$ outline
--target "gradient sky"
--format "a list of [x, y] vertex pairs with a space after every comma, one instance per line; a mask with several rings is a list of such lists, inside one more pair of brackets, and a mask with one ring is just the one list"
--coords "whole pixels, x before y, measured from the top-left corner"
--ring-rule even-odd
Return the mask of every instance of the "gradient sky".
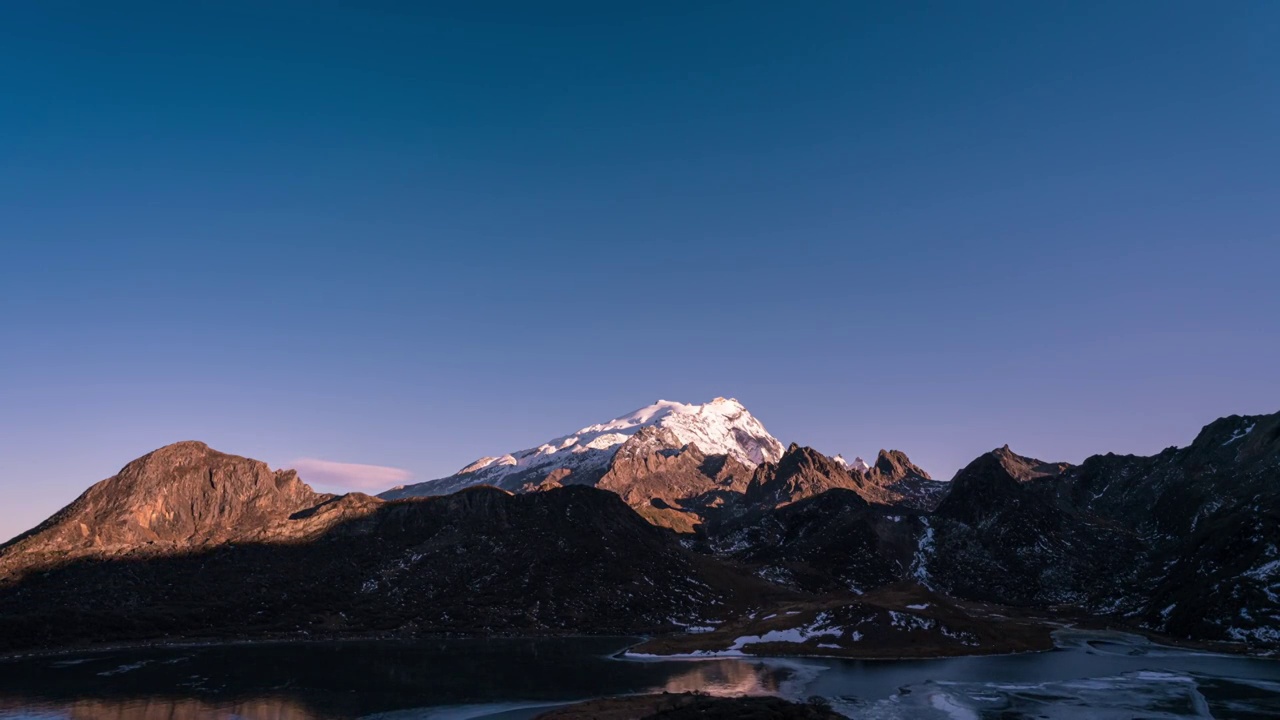
[[1070, 462], [1104, 451], [1151, 453], [1189, 440], [1216, 416], [1280, 411], [1280, 2], [629, 3], [51, 2], [10, 4], [0, 25], [0, 539], [33, 525], [132, 458], [175, 440], [194, 439], [279, 466], [308, 458], [304, 478], [359, 485], [338, 463], [362, 463], [366, 487], [447, 475], [479, 456], [511, 451], [665, 398], [701, 402], [718, 395], [738, 397], [779, 438], [850, 456], [898, 447], [939, 477], [1006, 441], [1021, 453]]

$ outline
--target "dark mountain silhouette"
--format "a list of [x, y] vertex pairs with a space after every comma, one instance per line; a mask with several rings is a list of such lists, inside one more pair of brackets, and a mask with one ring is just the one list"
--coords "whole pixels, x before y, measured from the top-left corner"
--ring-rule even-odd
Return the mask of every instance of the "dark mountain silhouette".
[[759, 575], [786, 586], [813, 593], [861, 591], [882, 586], [900, 579], [908, 573], [917, 547], [918, 522], [913, 511], [890, 511], [870, 504], [852, 489], [834, 488], [813, 496], [775, 508], [758, 509], [709, 525], [704, 533], [707, 551], [746, 565]]
[[1017, 605], [1044, 606], [1087, 603], [1100, 610], [1119, 584], [1130, 582], [1140, 544], [1127, 525], [1060, 501], [1059, 488], [1064, 466], [1021, 456], [1004, 447], [984, 454], [958, 472], [947, 495], [929, 520], [929, 579], [956, 596]]
[[1232, 640], [1260, 645], [1280, 645], [1280, 415], [1223, 418], [1207, 426], [1188, 448], [1170, 448], [1154, 457], [1105, 455], [1091, 457], [1077, 467], [1020, 457], [1005, 448], [984, 455], [956, 475], [952, 489], [929, 522], [930, 579], [941, 588], [960, 596], [1045, 607], [1067, 604], [1178, 636]]

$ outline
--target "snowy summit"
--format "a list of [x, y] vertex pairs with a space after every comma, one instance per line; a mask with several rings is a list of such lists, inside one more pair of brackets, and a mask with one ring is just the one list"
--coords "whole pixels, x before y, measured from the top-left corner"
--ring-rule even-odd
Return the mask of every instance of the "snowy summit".
[[832, 458], [837, 463], [848, 470], [859, 472], [866, 472], [870, 470], [871, 466], [862, 458], [858, 457], [851, 463], [844, 458], [842, 454], [838, 454]]
[[706, 404], [691, 404], [662, 400], [604, 423], [587, 426], [575, 432], [546, 442], [536, 447], [494, 457], [480, 458], [449, 477], [393, 489], [379, 496], [386, 499], [445, 494], [476, 485], [490, 485], [518, 491], [525, 483], [542, 481], [557, 470], [566, 483], [591, 483], [601, 475], [621, 445], [643, 427], [667, 428], [681, 444], [694, 444], [705, 454], [727, 454], [749, 466], [780, 460], [784, 448], [746, 408], [735, 399], [716, 398]]

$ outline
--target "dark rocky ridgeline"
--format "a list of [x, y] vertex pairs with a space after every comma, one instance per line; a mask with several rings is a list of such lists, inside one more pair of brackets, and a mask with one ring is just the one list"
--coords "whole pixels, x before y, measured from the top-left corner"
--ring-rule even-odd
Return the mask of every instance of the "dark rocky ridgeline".
[[[357, 494], [337, 497], [314, 494], [291, 473], [260, 472], [262, 464], [185, 443], [152, 453], [94, 489], [28, 535], [0, 550], [0, 650], [170, 638], [219, 638], [311, 634], [464, 632], [468, 633], [635, 632], [660, 630], [721, 613], [741, 587], [765, 586], [684, 549], [673, 534], [645, 522], [615, 494], [581, 486], [519, 496], [491, 488], [477, 488], [438, 498], [388, 502]], [[197, 500], [181, 512], [169, 503]]]
[[[947, 484], [934, 482], [899, 451], [882, 451], [876, 467], [866, 474], [852, 471], [816, 450], [792, 444], [776, 463], [764, 463], [752, 469], [728, 455], [706, 455], [694, 444], [681, 444], [669, 428], [644, 427], [621, 445], [602, 476], [592, 480], [593, 486], [616, 493], [652, 524], [689, 534], [705, 523], [713, 523], [815, 497], [833, 489], [850, 490], [872, 503], [913, 508], [935, 504], [938, 493], [934, 485], [945, 488]], [[562, 482], [574, 482], [571, 474], [567, 479], [553, 478]], [[526, 490], [545, 489], [546, 483]]]
[[852, 490], [869, 503], [909, 510], [929, 510], [935, 506], [949, 487], [949, 483], [933, 481], [927, 473], [913, 464], [905, 454], [896, 450], [880, 451], [875, 465], [866, 471], [853, 469], [809, 447], [803, 447], [793, 443], [777, 463], [766, 463], [757, 467], [742, 501], [748, 506], [776, 507], [819, 495], [833, 489]]
[[1052, 463], [1018, 455], [1007, 445], [982, 455], [958, 472], [951, 482], [952, 493], [942, 501], [937, 509], [940, 515], [957, 519], [979, 522], [990, 515], [993, 509], [1002, 508], [1021, 499], [1021, 494], [1053, 486], [1053, 481], [1071, 467], [1068, 463]]
[[861, 483], [841, 464], [814, 449], [792, 443], [777, 463], [764, 463], [757, 467], [746, 490], [745, 502], [751, 506], [775, 507], [818, 495], [833, 489], [857, 490]]
[[814, 449], [792, 444], [778, 461], [751, 468], [728, 455], [706, 455], [695, 443], [682, 444], [668, 428], [644, 427], [623, 443], [601, 474], [578, 477], [563, 469], [538, 482], [527, 482], [520, 491], [535, 492], [573, 484], [587, 484], [616, 493], [650, 523], [686, 534], [695, 533], [700, 526], [717, 523], [810, 498], [834, 489], [851, 490], [870, 503], [907, 511], [932, 509], [950, 484], [933, 480], [899, 451], [881, 451], [875, 466], [865, 473], [853, 470]]
[[1075, 505], [1128, 524], [1141, 539], [1149, 559], [1125, 604], [1125, 613], [1150, 628], [1178, 636], [1218, 638], [1260, 644], [1280, 645], [1280, 413], [1268, 415], [1224, 417], [1205, 427], [1188, 448], [1171, 448], [1153, 457], [1104, 455], [1090, 458], [1072, 473], [1063, 491]]
[[893, 582], [909, 574], [916, 550], [920, 522], [913, 511], [893, 511], [871, 505], [855, 491], [837, 488], [776, 508], [762, 508], [709, 524], [704, 532], [708, 551], [743, 564], [764, 579], [808, 592], [860, 592]]
[[1078, 467], [1021, 456], [1005, 446], [981, 456], [957, 473], [933, 513], [876, 491], [903, 480], [931, 482], [900, 453], [882, 452], [871, 471], [840, 474], [841, 467], [810, 449], [792, 446], [778, 464], [759, 467], [745, 496], [752, 502], [735, 513], [713, 518], [704, 527], [701, 547], [712, 554], [740, 563], [773, 582], [809, 592], [867, 591], [894, 581], [915, 581], [959, 598], [1038, 609], [1090, 614], [1184, 638], [1233, 641], [1275, 647], [1280, 641], [1280, 415], [1223, 418], [1207, 426], [1188, 448], [1168, 450], [1154, 457], [1095, 455]]
[[1068, 605], [1180, 637], [1233, 641], [1275, 646], [1280, 641], [1280, 420], [1279, 415], [1223, 418], [1207, 426], [1190, 446], [1149, 457], [1108, 455], [1091, 457], [1078, 468], [1020, 457], [1005, 448], [981, 456], [955, 477], [952, 489], [929, 522], [920, 544], [927, 557], [928, 580], [937, 588], [962, 597], [1041, 607]]
[[1006, 446], [980, 456], [954, 476], [951, 490], [928, 521], [921, 543], [929, 581], [959, 597], [1023, 606], [1077, 605], [1096, 611], [1113, 610], [1119, 588], [1132, 584], [1142, 549], [1130, 526], [1060, 500], [1059, 490], [1068, 466], [1016, 455]]
[[[587, 485], [614, 492], [651, 523], [684, 534], [696, 533], [698, 526], [758, 510], [777, 507], [821, 494], [832, 489], [849, 489], [875, 504], [911, 510], [932, 509], [950, 485], [933, 480], [899, 451], [880, 451], [876, 465], [864, 473], [853, 469], [811, 448], [792, 444], [776, 462], [766, 462], [753, 468], [727, 454], [706, 454], [696, 443], [682, 443], [671, 429], [659, 426], [644, 426], [627, 439], [600, 469], [583, 460], [581, 469], [569, 464], [552, 470], [530, 469], [503, 476], [500, 486], [522, 492], [538, 492], [569, 485]], [[385, 498], [403, 497], [402, 488], [379, 496]], [[424, 485], [417, 485], [411, 491], [425, 494]], [[458, 478], [469, 476], [466, 470]]]

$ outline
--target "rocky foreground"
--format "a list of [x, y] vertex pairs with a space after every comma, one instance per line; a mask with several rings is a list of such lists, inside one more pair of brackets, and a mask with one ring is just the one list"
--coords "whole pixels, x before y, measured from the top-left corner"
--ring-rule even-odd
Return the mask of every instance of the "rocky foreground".
[[494, 460], [474, 471], [521, 483], [520, 493], [480, 485], [442, 496], [328, 495], [314, 492], [297, 474], [190, 442], [167, 446], [134, 461], [31, 531], [0, 547], [0, 652], [19, 652], [116, 643], [271, 638], [602, 633], [653, 635], [640, 654], [820, 654], [856, 657], [914, 657], [1044, 649], [1053, 629], [1069, 624], [1117, 627], [1253, 652], [1273, 652], [1280, 638], [1280, 415], [1223, 418], [1206, 427], [1191, 445], [1147, 457], [1104, 455], [1075, 466], [1023, 457], [1006, 447], [984, 454], [944, 484], [933, 480], [899, 451], [881, 451], [874, 464], [849, 464], [806, 447], [773, 445], [755, 421], [724, 402], [711, 413], [713, 421], [751, 430], [737, 451], [710, 454], [678, 435], [710, 437], [723, 450], [736, 435], [697, 426], [702, 414], [683, 410], [669, 426], [642, 415], [612, 446], [601, 443], [611, 426], [573, 436], [593, 465], [567, 469], [560, 444], [538, 451], [550, 461]]

